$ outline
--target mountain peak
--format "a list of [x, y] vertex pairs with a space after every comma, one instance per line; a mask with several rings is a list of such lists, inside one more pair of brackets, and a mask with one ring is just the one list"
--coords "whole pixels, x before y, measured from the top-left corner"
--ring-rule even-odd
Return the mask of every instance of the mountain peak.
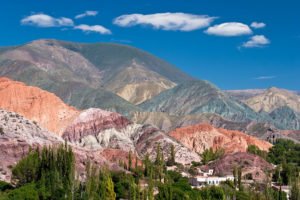
[[258, 95], [245, 100], [245, 103], [257, 112], [262, 111], [270, 113], [270, 112], [281, 107], [287, 106], [291, 108], [297, 112], [300, 112], [300, 96], [299, 96], [293, 92], [284, 89], [280, 89], [275, 87], [271, 87], [264, 92]]

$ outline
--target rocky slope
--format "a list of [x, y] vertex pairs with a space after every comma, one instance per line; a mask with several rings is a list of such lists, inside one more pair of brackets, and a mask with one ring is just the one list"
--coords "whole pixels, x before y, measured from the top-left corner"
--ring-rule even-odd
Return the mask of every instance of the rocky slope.
[[277, 121], [289, 130], [300, 130], [300, 113], [294, 110], [287, 106], [283, 106], [275, 109], [268, 115], [270, 115], [272, 119]]
[[133, 62], [141, 66], [151, 72], [154, 72], [160, 75], [173, 82], [178, 83], [184, 82], [190, 80], [194, 80], [190, 76], [184, 73], [180, 70], [174, 66], [146, 52], [136, 48], [129, 46], [117, 44], [109, 43], [99, 43], [87, 44], [70, 42], [58, 41], [52, 41], [51, 42], [59, 45], [65, 48], [75, 52], [79, 53], [92, 63], [99, 69], [104, 73], [103, 82], [107, 83], [123, 70], [129, 67], [132, 67]]
[[59, 134], [63, 132], [67, 124], [71, 122], [80, 112], [74, 108], [67, 105], [59, 98], [53, 94], [35, 87], [28, 86], [23, 83], [15, 81], [5, 78], [0, 78], [0, 108], [15, 112], [20, 114], [33, 121], [37, 122], [44, 128], [52, 132]]
[[[86, 109], [92, 107], [98, 107], [126, 114], [133, 110], [140, 110], [121, 96], [134, 103], [139, 103], [173, 86], [178, 82], [192, 79], [173, 66], [145, 52], [128, 46], [112, 44], [87, 44], [67, 42], [52, 40], [37, 40], [24, 45], [3, 49], [0, 53], [0, 76], [4, 76], [36, 86], [54, 93], [67, 103], [81, 109]], [[145, 82], [145, 75], [148, 77]], [[140, 71], [144, 73], [137, 73]]]
[[249, 145], [256, 145], [260, 149], [266, 151], [272, 146], [270, 143], [260, 140], [254, 137], [250, 136], [238, 131], [226, 130], [227, 129], [215, 128], [208, 124], [199, 124], [197, 125], [189, 126], [176, 129], [173, 131], [169, 132], [169, 135], [193, 151], [200, 154], [204, 152], [204, 150], [212, 148], [215, 150], [218, 149], [224, 149], [225, 153], [246, 152]]
[[226, 119], [234, 121], [267, 120], [268, 117], [259, 114], [255, 112], [246, 105], [235, 100], [229, 96], [224, 93], [216, 87], [210, 83], [206, 81], [191, 81], [177, 86], [171, 89], [165, 91], [150, 100], [145, 102], [140, 105], [141, 108], [147, 111], [154, 112], [165, 112], [169, 114], [176, 115], [186, 115], [206, 113], [212, 113], [217, 114], [221, 116]]
[[243, 90], [228, 90], [224, 91], [224, 92], [233, 97], [237, 99], [242, 101], [262, 94], [267, 90], [264, 89], [247, 89]]
[[287, 90], [280, 89], [273, 87], [261, 94], [245, 100], [245, 103], [252, 108], [257, 112], [262, 111], [269, 113], [281, 107], [285, 107], [285, 106], [289, 107], [295, 111], [296, 112], [300, 112], [300, 96], [297, 95]]
[[55, 143], [59, 143], [64, 141], [54, 135], [48, 132], [40, 127], [35, 123], [31, 121], [16, 113], [0, 109], [0, 161], [0, 180], [10, 180], [11, 173], [10, 168], [17, 163], [17, 161], [26, 155], [31, 147], [33, 148], [45, 145], [51, 145]]
[[[150, 124], [153, 126], [166, 132], [169, 132], [177, 128], [204, 123], [209, 124], [217, 128], [240, 131], [256, 137], [267, 141], [272, 142], [277, 138], [282, 138], [294, 140], [295, 142], [300, 141], [296, 133], [299, 133], [296, 131], [290, 130], [291, 134], [285, 134], [286, 130], [281, 130], [277, 128], [273, 125], [269, 123], [249, 121], [250, 122], [236, 122], [227, 120], [216, 114], [206, 113], [194, 115], [188, 115], [182, 116], [170, 115], [166, 113], [158, 112], [134, 112], [131, 116], [132, 121], [136, 123], [143, 124]], [[278, 120], [277, 116], [274, 120]]]
[[168, 157], [171, 144], [173, 144], [177, 151], [176, 158], [177, 162], [184, 163], [189, 163], [194, 160], [199, 160], [199, 156], [174, 140], [156, 128], [146, 125], [134, 124], [119, 114], [113, 113], [99, 109], [89, 109], [82, 112], [66, 130], [63, 134], [63, 138], [66, 139], [75, 145], [88, 149], [94, 149], [94, 150], [106, 148], [119, 149], [129, 152], [130, 151], [136, 152], [140, 157], [144, 157], [148, 153], [151, 158], [155, 158], [155, 154], [157, 145], [160, 144], [167, 158]]
[[[55, 147], [59, 145], [64, 144], [64, 140], [60, 137], [38, 126], [35, 122], [31, 121], [16, 113], [0, 109], [0, 160], [1, 158], [0, 167], [0, 180], [8, 181], [9, 183], [11, 176], [11, 167], [15, 165], [20, 159], [27, 155], [30, 150], [37, 148], [42, 149], [43, 146], [51, 146]], [[96, 150], [81, 148], [70, 143], [71, 146], [75, 155], [76, 167], [80, 175], [83, 174], [86, 168], [86, 163], [90, 161], [100, 166], [106, 165], [113, 170], [123, 170], [118, 167], [118, 160], [126, 161], [128, 152], [121, 150], [100, 149]]]
[[244, 177], [247, 175], [251, 174], [253, 180], [264, 182], [267, 176], [267, 173], [273, 169], [272, 165], [260, 157], [255, 155], [243, 152], [238, 153], [225, 155], [224, 157], [207, 165], [203, 167], [204, 170], [213, 169], [214, 169], [214, 173], [221, 176], [228, 175], [232, 175], [234, 167], [241, 167], [242, 169], [242, 176]]
[[177, 84], [162, 76], [156, 72], [150, 71], [142, 66], [144, 65], [138, 64], [134, 59], [131, 64], [106, 83], [108, 90], [112, 91], [128, 101], [135, 104], [139, 104], [149, 99], [163, 91], [172, 88]]

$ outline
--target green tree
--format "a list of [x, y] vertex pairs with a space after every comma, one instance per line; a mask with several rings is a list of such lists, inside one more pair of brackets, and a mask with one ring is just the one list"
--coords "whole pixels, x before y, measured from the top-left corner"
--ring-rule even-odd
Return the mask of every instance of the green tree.
[[238, 184], [238, 169], [235, 165], [233, 171], [234, 180], [234, 184], [235, 190], [237, 188]]
[[12, 173], [13, 177], [12, 176], [13, 182], [16, 182], [18, 186], [24, 185], [25, 184], [30, 183], [37, 180], [38, 178], [40, 167], [40, 160], [38, 151], [31, 151], [26, 157], [19, 161], [17, 165], [12, 169]]
[[216, 149], [215, 151], [211, 148], [209, 149], [207, 149], [201, 154], [202, 162], [204, 165], [210, 162], [211, 161], [221, 158], [224, 154], [224, 149]]
[[257, 155], [261, 157], [266, 160], [267, 158], [268, 153], [265, 151], [260, 150], [256, 145], [249, 145], [247, 149], [247, 152], [252, 154]]
[[148, 200], [154, 200], [154, 184], [152, 178], [153, 177], [150, 177], [148, 183], [148, 190], [147, 194]]
[[37, 190], [36, 192], [35, 184], [33, 183], [29, 183], [31, 184], [26, 184], [21, 187], [18, 188], [8, 193], [7, 198], [7, 199], [12, 200], [39, 200], [39, 196]]
[[100, 190], [99, 188], [100, 198], [102, 200], [115, 200], [116, 198], [116, 194], [114, 190], [114, 184], [112, 180], [111, 176], [108, 170], [104, 169], [106, 170], [102, 170], [100, 174]]
[[294, 179], [291, 186], [291, 200], [299, 200], [300, 198], [300, 178], [298, 177]]
[[170, 184], [161, 184], [158, 186], [158, 190], [159, 192], [155, 199], [158, 200], [173, 200], [173, 192], [172, 188]]
[[128, 170], [131, 171], [132, 169], [132, 154], [131, 149], [128, 154]]
[[175, 156], [176, 152], [175, 154], [175, 148], [173, 144], [170, 146], [170, 155], [168, 160], [167, 163], [168, 166], [172, 166], [176, 164], [175, 160]]
[[240, 166], [238, 169], [238, 185], [239, 191], [242, 191], [243, 190], [242, 183], [242, 169]]

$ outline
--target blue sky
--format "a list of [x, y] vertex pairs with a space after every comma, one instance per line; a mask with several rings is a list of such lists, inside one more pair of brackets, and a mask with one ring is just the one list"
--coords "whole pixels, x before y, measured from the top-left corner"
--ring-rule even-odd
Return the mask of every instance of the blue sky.
[[300, 90], [300, 2], [296, 0], [275, 1], [265, 0], [240, 1], [234, 0], [110, 0], [12, 0], [1, 2], [0, 13], [0, 46], [23, 44], [35, 39], [48, 38], [84, 42], [116, 42], [131, 45], [145, 50], [172, 63], [191, 75], [198, 78], [209, 80], [224, 89], [264, 88], [273, 86], [295, 90]]

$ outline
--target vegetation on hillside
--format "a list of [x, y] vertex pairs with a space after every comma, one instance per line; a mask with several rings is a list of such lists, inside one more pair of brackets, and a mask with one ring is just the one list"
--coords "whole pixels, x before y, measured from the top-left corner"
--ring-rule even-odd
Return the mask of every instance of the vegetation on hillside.
[[74, 155], [71, 149], [66, 144], [57, 148], [44, 148], [41, 150], [33, 150], [16, 165], [12, 170], [13, 176], [12, 185], [0, 181], [0, 200], [21, 200], [25, 199], [32, 200], [58, 200], [62, 199], [73, 200], [111, 200], [118, 199], [141, 200], [220, 200], [230, 199], [243, 200], [252, 200], [286, 199], [284, 193], [275, 191], [267, 184], [260, 185], [256, 187], [243, 187], [241, 183], [241, 170], [237, 169], [234, 182], [227, 181], [219, 186], [208, 186], [201, 189], [195, 189], [191, 187], [188, 178], [182, 176], [180, 172], [174, 171], [167, 171], [167, 165], [174, 165], [180, 168], [181, 166], [175, 162], [175, 154], [174, 147], [170, 147], [170, 154], [169, 159], [165, 161], [163, 153], [159, 144], [157, 144], [156, 157], [153, 163], [147, 154], [142, 162], [137, 159], [133, 159], [133, 153], [129, 152], [129, 161], [120, 162], [120, 165], [128, 171], [111, 171], [104, 167], [100, 168], [91, 163], [87, 163], [86, 167], [85, 178], [79, 178], [76, 174], [74, 159]]
[[248, 147], [248, 152], [258, 155], [265, 159], [269, 162], [274, 164], [276, 167], [273, 173], [272, 181], [277, 183], [279, 186], [284, 185], [289, 185], [291, 188], [291, 200], [300, 200], [300, 144], [294, 142], [290, 140], [281, 139], [277, 139], [273, 146], [268, 153], [264, 151], [259, 150], [256, 146], [252, 145]]
[[210, 162], [211, 161], [216, 160], [220, 158], [224, 155], [225, 152], [224, 149], [219, 149], [213, 150], [211, 147], [210, 149], [206, 149], [201, 155], [203, 165], [204, 164], [206, 164]]

